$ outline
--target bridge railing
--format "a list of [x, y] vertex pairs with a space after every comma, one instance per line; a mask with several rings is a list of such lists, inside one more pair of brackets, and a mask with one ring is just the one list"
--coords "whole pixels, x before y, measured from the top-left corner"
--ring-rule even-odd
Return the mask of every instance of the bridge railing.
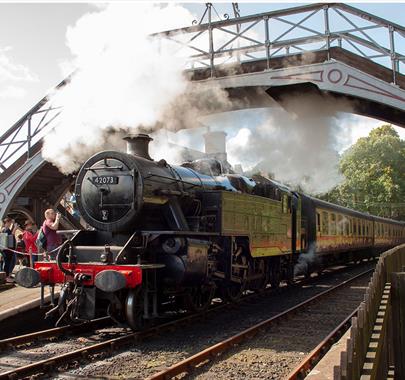
[[[27, 159], [31, 157], [33, 153], [33, 146], [37, 143], [51, 130], [55, 127], [58, 117], [62, 111], [61, 107], [56, 106], [52, 106], [50, 99], [47, 96], [42, 99], [9, 129], [0, 137], [0, 174], [5, 172], [9, 166], [22, 156], [26, 155]], [[66, 84], [64, 80], [54, 89], [56, 90]]]
[[158, 33], [179, 45], [188, 62], [188, 68], [207, 68], [211, 70], [211, 76], [215, 76], [216, 67], [226, 64], [263, 60], [267, 60], [267, 69], [271, 69], [271, 60], [276, 57], [293, 55], [306, 52], [327, 51], [332, 47], [341, 47], [369, 60], [386, 66], [392, 69], [392, 82], [397, 84], [397, 75], [405, 72], [405, 31], [404, 27], [345, 4], [313, 4], [231, 19], [225, 14], [225, 20], [213, 20], [212, 4], [207, 3], [207, 22], [184, 28]]

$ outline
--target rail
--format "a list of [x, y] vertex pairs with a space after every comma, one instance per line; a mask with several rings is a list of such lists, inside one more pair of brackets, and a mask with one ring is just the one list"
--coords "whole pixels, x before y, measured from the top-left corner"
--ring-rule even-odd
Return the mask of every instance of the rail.
[[361, 273], [306, 300], [272, 317], [246, 329], [241, 332], [187, 358], [149, 377], [147, 380], [163, 380], [170, 379], [185, 373], [189, 373], [195, 368], [203, 363], [212, 360], [227, 351], [245, 341], [253, 338], [268, 328], [281, 320], [289, 318], [295, 313], [328, 295], [360, 278], [370, 274], [372, 269]]
[[[405, 341], [397, 341], [405, 338], [404, 321], [398, 318], [398, 308], [405, 310], [405, 296], [399, 303], [399, 307], [395, 304], [398, 298], [392, 288], [398, 289], [396, 272], [403, 272], [405, 264], [405, 245], [401, 245], [382, 254], [377, 265], [366, 293], [365, 300], [359, 307], [357, 316], [352, 318], [352, 324], [346, 350], [342, 352], [340, 364], [334, 368], [334, 380], [353, 380], [358, 379], [371, 380], [386, 379], [391, 372], [395, 372], [395, 379], [403, 379], [405, 375], [402, 359], [397, 358], [405, 353]], [[405, 274], [401, 273], [403, 279], [405, 279]], [[405, 290], [405, 280], [402, 285]]]
[[[201, 312], [195, 313], [159, 324], [143, 331], [128, 333], [116, 338], [104, 340], [105, 341], [55, 356], [30, 364], [19, 367], [18, 366], [6, 372], [0, 373], [0, 379], [11, 379], [23, 377], [41, 373], [44, 371], [56, 370], [58, 366], [68, 363], [79, 358], [83, 359], [96, 353], [103, 352], [113, 353], [118, 349], [143, 340], [186, 325], [195, 320], [205, 320], [208, 315], [217, 313], [226, 309], [235, 307], [235, 303], [230, 303], [222, 302], [220, 303], [215, 303], [207, 310]], [[76, 326], [72, 331], [72, 326], [66, 326], [32, 333], [16, 337], [5, 339], [0, 341], [0, 351], [3, 355], [5, 351], [11, 348], [15, 349], [18, 345], [24, 345], [41, 340], [46, 341], [47, 339], [79, 332], [89, 327], [100, 324], [108, 323], [108, 318], [102, 318]], [[274, 290], [268, 287], [265, 291], [246, 295], [236, 302], [238, 304], [253, 301], [257, 298], [265, 297]], [[304, 285], [312, 284], [317, 282], [319, 278], [305, 278], [297, 280], [295, 284]], [[324, 272], [321, 277], [343, 272], [345, 267]]]
[[85, 322], [78, 325], [57, 327], [49, 329], [26, 334], [1, 340], [0, 341], [0, 352], [5, 351], [11, 348], [15, 349], [17, 346], [22, 345], [30, 344], [37, 341], [42, 340], [50, 339], [65, 335], [71, 334], [79, 332], [85, 332], [92, 328], [104, 327], [105, 326], [112, 323], [112, 320], [108, 317], [104, 317], [96, 319], [86, 322]]

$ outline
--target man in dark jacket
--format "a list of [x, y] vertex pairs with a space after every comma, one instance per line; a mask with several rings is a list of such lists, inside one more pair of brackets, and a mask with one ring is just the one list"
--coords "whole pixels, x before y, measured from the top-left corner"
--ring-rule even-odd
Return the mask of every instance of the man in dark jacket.
[[[4, 249], [2, 253], [4, 258], [4, 270], [6, 274], [6, 282], [12, 282], [14, 281], [11, 277], [14, 267], [16, 263], [16, 255], [12, 250]], [[2, 233], [5, 233], [10, 236], [14, 236], [14, 234], [18, 226], [13, 219], [8, 217], [3, 220], [3, 226], [1, 230]], [[12, 248], [10, 249], [15, 249], [15, 243]]]

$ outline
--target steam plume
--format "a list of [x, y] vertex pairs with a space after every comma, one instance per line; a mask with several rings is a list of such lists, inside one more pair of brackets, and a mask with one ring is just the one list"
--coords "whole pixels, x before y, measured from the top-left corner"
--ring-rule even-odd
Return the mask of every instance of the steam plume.
[[236, 136], [228, 142], [228, 157], [232, 164], [240, 163], [251, 172], [260, 172], [264, 175], [270, 174], [278, 180], [300, 188], [311, 193], [322, 193], [336, 185], [341, 179], [338, 169], [339, 151], [345, 145], [342, 139], [346, 128], [338, 120], [343, 116], [337, 111], [346, 111], [350, 109], [350, 105], [341, 101], [307, 95], [287, 99], [289, 112], [281, 108], [273, 108], [267, 112], [267, 117], [263, 123], [252, 129], [246, 127], [239, 130]]
[[52, 96], [54, 104], [64, 106], [59, 125], [45, 139], [43, 153], [45, 158], [55, 164], [64, 173], [76, 170], [84, 160], [100, 149], [116, 149], [120, 144], [119, 139], [125, 132], [135, 133], [139, 131], [148, 132], [155, 131], [162, 127], [174, 130], [195, 125], [198, 113], [213, 110], [227, 104], [227, 95], [223, 91], [213, 87], [209, 89], [190, 85], [183, 75], [184, 67], [184, 58], [177, 54], [179, 47], [168, 41], [149, 37], [153, 33], [191, 24], [194, 17], [188, 10], [177, 5], [161, 5], [144, 3], [130, 4], [117, 3], [108, 5], [84, 16], [72, 27], [67, 30], [67, 44], [75, 58], [73, 65], [76, 70], [69, 84]]

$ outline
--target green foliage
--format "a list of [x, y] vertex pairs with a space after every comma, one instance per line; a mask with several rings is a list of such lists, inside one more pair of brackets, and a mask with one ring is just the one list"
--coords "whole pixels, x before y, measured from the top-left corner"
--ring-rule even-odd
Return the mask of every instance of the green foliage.
[[378, 128], [373, 129], [367, 137], [361, 138], [342, 155], [339, 166], [344, 178], [343, 182], [321, 198], [355, 209], [377, 215], [399, 219], [405, 219], [405, 141], [401, 139], [393, 127], [389, 125], [384, 125]]

